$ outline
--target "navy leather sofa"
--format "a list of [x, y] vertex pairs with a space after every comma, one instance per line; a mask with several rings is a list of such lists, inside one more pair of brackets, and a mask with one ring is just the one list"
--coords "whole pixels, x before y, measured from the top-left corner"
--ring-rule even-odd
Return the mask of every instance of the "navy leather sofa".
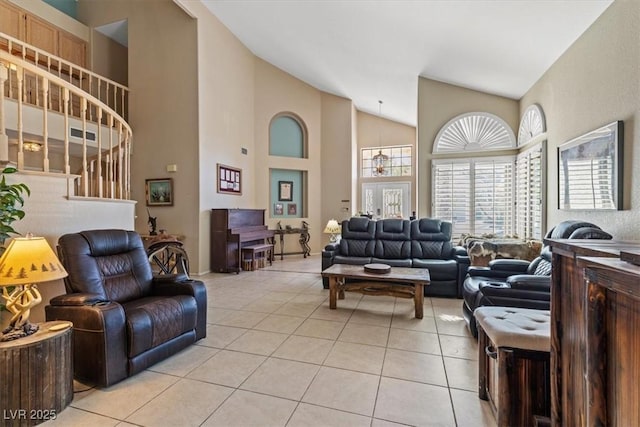
[[[467, 265], [459, 269], [459, 259], [468, 264], [468, 259], [464, 250], [458, 252], [451, 242], [452, 225], [448, 222], [436, 219], [424, 218], [411, 221], [404, 219], [385, 219], [375, 221], [365, 217], [354, 217], [342, 222], [341, 241], [326, 246], [322, 253], [322, 269], [324, 270], [334, 264], [364, 265], [371, 263], [381, 263], [398, 267], [428, 268], [430, 273], [431, 284], [425, 287], [425, 295], [436, 296], [462, 297], [462, 285]], [[328, 280], [323, 278], [324, 287], [328, 288]]]

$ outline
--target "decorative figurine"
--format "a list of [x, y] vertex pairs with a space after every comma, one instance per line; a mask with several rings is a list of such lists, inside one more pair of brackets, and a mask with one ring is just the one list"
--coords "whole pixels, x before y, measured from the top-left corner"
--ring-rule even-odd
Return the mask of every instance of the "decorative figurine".
[[148, 225], [149, 223], [150, 230], [149, 234], [153, 236], [157, 235], [156, 226], [157, 228], [157, 217], [152, 217], [148, 208], [147, 207], [148, 217]]

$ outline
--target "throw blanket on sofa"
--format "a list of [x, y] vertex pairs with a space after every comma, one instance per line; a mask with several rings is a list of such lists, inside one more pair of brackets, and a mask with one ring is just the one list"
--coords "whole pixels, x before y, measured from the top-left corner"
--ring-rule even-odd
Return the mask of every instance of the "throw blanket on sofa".
[[466, 247], [470, 260], [470, 264], [474, 266], [487, 266], [490, 261], [495, 259], [504, 258], [513, 259], [532, 260], [539, 256], [542, 246], [542, 242], [538, 240], [528, 240], [505, 238], [481, 237], [465, 235], [461, 237], [460, 245]]

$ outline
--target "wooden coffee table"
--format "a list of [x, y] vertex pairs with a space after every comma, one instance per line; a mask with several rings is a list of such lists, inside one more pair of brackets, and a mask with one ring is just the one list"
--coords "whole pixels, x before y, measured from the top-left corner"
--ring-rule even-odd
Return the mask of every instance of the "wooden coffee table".
[[[389, 273], [378, 274], [365, 272], [363, 265], [334, 264], [322, 272], [322, 276], [329, 278], [330, 304], [330, 309], [336, 309], [338, 299], [344, 299], [344, 291], [351, 291], [369, 295], [383, 295], [414, 299], [415, 309], [415, 318], [423, 319], [424, 287], [430, 283], [429, 269], [398, 267], [392, 267]], [[345, 279], [358, 279], [358, 281], [347, 283]]]

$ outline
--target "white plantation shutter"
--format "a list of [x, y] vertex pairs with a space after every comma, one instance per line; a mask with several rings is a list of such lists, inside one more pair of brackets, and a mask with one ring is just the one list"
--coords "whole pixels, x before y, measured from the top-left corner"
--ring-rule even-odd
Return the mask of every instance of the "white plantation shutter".
[[544, 210], [543, 195], [544, 184], [543, 177], [543, 168], [544, 162], [545, 144], [541, 143], [518, 155], [516, 161], [516, 232], [519, 237], [524, 238], [532, 238], [541, 239], [543, 235], [544, 224], [543, 223], [543, 214]]
[[474, 234], [494, 234], [500, 236], [508, 236], [514, 233], [514, 161], [513, 157], [508, 159], [483, 160], [479, 159], [474, 162], [474, 217], [475, 221]]
[[515, 166], [513, 157], [502, 157], [498, 158], [489, 158], [454, 160], [433, 160], [433, 216], [453, 223], [453, 236], [458, 237], [464, 233], [479, 234], [490, 233], [502, 236], [514, 234], [514, 170]]
[[472, 229], [471, 218], [471, 170], [469, 161], [458, 162], [454, 161], [444, 161], [442, 162], [434, 161], [433, 166], [433, 198], [434, 202], [433, 211], [433, 217], [453, 223], [453, 235], [457, 237], [464, 233], [470, 233]]

